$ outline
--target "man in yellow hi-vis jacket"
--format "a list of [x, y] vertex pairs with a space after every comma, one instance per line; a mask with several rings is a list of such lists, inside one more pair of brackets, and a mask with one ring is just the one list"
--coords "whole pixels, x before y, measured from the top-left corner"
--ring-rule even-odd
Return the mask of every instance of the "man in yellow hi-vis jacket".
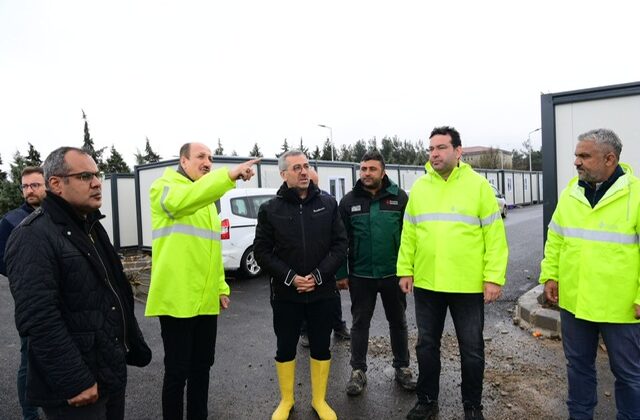
[[578, 174], [561, 194], [549, 226], [543, 261], [541, 267], [540, 282], [544, 284], [546, 298], [561, 307], [561, 327], [564, 352], [567, 360], [568, 390], [567, 405], [571, 419], [592, 419], [597, 402], [595, 361], [600, 334], [605, 342], [612, 372], [616, 378], [615, 393], [618, 419], [640, 419], [640, 250], [638, 239], [640, 232], [640, 180], [633, 175], [630, 166], [619, 162], [622, 145], [617, 135], [609, 129], [596, 129], [580, 135], [575, 151], [575, 164]]
[[191, 419], [206, 419], [210, 368], [214, 361], [218, 313], [229, 306], [229, 287], [225, 281], [221, 250], [220, 234], [221, 226], [214, 202], [234, 186], [237, 179], [249, 180], [254, 174], [252, 167], [259, 160], [250, 160], [231, 169], [223, 168], [211, 171], [212, 155], [209, 147], [199, 143], [187, 143], [180, 148], [180, 163], [176, 171], [170, 167], [151, 185], [150, 194], [152, 218], [152, 267], [151, 282], [146, 309], [146, 316], [159, 316], [165, 355], [165, 369], [162, 393], [163, 419], [182, 419], [184, 388], [187, 383], [187, 417]]
[[414, 292], [418, 341], [416, 348], [419, 372], [416, 390], [418, 401], [407, 415], [407, 419], [432, 419], [438, 414], [440, 364], [440, 343], [448, 307], [452, 316], [460, 349], [462, 376], [462, 397], [466, 419], [483, 419], [481, 402], [484, 370], [484, 303], [494, 302], [501, 294], [501, 287], [505, 282], [508, 251], [504, 226], [492, 188], [486, 179], [460, 160], [462, 149], [460, 134], [452, 127], [437, 127], [430, 134], [430, 156], [426, 168], [427, 173], [413, 184], [406, 209], [397, 264], [397, 275], [400, 279], [400, 287], [405, 293]]

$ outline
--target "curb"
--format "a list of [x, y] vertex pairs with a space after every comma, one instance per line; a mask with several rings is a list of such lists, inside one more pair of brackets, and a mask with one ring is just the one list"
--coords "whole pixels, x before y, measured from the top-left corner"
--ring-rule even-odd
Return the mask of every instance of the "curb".
[[560, 313], [557, 308], [547, 306], [542, 304], [544, 300], [543, 293], [544, 285], [538, 285], [524, 294], [518, 299], [515, 313], [513, 321], [517, 325], [526, 330], [534, 330], [543, 336], [551, 338], [561, 338], [561, 330]]

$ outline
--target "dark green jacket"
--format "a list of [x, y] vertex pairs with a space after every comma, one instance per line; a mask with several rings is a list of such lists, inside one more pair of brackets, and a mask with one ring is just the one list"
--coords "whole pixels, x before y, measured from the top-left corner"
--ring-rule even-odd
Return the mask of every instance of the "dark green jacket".
[[395, 276], [396, 272], [396, 263], [399, 246], [405, 208], [408, 200], [408, 195], [385, 175], [381, 190], [374, 196], [364, 189], [360, 180], [356, 184], [351, 192], [344, 196], [339, 205], [339, 210], [348, 234], [349, 241], [348, 260], [335, 275], [337, 279], [353, 276], [368, 278], [383, 278]]

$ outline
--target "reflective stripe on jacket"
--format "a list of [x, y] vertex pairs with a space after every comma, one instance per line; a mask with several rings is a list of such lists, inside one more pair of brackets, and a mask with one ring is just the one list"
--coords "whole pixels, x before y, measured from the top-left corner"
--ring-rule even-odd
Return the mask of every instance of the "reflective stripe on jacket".
[[153, 182], [150, 191], [152, 226], [152, 267], [151, 282], [145, 316], [168, 315], [181, 318], [220, 313], [219, 296], [223, 294], [228, 295], [230, 290], [225, 278], [222, 260], [220, 235], [221, 225], [214, 202], [236, 185], [228, 176], [228, 170], [223, 168], [210, 172], [194, 182], [171, 168], [166, 169], [162, 177]]
[[504, 226], [492, 188], [486, 179], [477, 173], [466, 163], [460, 162], [446, 181], [427, 163], [426, 167], [427, 173], [418, 179], [411, 188], [405, 216], [397, 265], [397, 276], [413, 276], [415, 287], [441, 292], [482, 293], [485, 280], [502, 286], [505, 282], [505, 276], [508, 259], [508, 250]]
[[626, 175], [620, 176], [593, 209], [584, 195], [584, 188], [578, 185], [578, 177], [573, 178], [561, 195], [549, 226], [540, 276], [541, 284], [550, 279], [558, 282], [560, 307], [574, 314], [577, 318], [595, 322], [636, 323], [634, 304], [640, 304], [640, 250], [638, 242], [640, 231], [640, 183], [628, 165], [620, 163]]

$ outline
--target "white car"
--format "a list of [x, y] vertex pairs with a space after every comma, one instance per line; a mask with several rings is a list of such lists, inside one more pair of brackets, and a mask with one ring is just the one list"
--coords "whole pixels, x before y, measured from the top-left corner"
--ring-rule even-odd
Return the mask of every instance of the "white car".
[[495, 195], [501, 214], [503, 218], [506, 218], [507, 214], [508, 207], [504, 195], [493, 185], [491, 185]]
[[216, 203], [222, 227], [221, 232], [223, 265], [226, 270], [239, 270], [244, 277], [256, 277], [261, 273], [261, 269], [254, 258], [253, 245], [259, 207], [264, 202], [276, 196], [277, 188], [238, 188], [229, 191]]

